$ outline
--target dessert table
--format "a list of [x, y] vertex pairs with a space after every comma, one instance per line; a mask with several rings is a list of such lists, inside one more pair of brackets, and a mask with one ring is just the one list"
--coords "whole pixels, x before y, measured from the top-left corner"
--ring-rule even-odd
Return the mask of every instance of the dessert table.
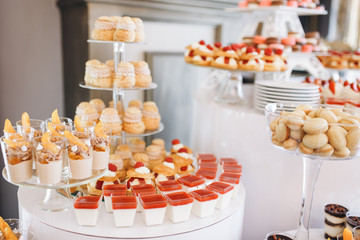
[[223, 210], [215, 210], [214, 215], [200, 219], [192, 214], [189, 221], [173, 224], [165, 217], [164, 224], [147, 227], [142, 220], [140, 212], [135, 215], [134, 227], [116, 228], [114, 225], [113, 214], [105, 212], [105, 206], [102, 206], [96, 227], [82, 227], [77, 224], [73, 209], [59, 212], [49, 212], [41, 210], [36, 203], [41, 200], [41, 195], [42, 189], [35, 189], [20, 187], [18, 191], [19, 211], [19, 218], [24, 224], [28, 225], [30, 229], [35, 235], [37, 240], [58, 239], [82, 239], [86, 240], [95, 239], [168, 239], [172, 240], [189, 239], [221, 239], [226, 233], [227, 239], [239, 240], [242, 236], [242, 229], [246, 195], [244, 185], [240, 183], [238, 196], [232, 200], [229, 207]]

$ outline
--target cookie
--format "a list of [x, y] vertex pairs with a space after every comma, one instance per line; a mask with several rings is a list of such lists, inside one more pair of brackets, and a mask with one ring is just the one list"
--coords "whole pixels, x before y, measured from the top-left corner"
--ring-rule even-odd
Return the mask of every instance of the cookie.
[[309, 105], [300, 105], [296, 107], [295, 110], [300, 110], [306, 113], [307, 115], [312, 109], [313, 108]]
[[285, 123], [279, 123], [276, 127], [275, 134], [276, 135], [274, 135], [277, 140], [281, 142], [285, 141], [290, 135], [290, 130]]
[[336, 114], [331, 111], [327, 109], [322, 109], [317, 115], [317, 117], [325, 119], [328, 123], [336, 123], [338, 120]]
[[345, 128], [344, 130], [342, 127], [334, 125], [333, 127], [332, 125], [327, 133], [327, 134], [329, 141], [330, 144], [336, 149], [344, 149], [346, 146], [346, 139], [344, 133]]
[[334, 151], [334, 149], [330, 144], [326, 144], [326, 145], [320, 148], [316, 151], [320, 156], [324, 157], [328, 157], [332, 155]]
[[346, 138], [346, 147], [350, 149], [356, 149], [360, 147], [360, 128], [354, 127], [347, 133]]
[[350, 155], [350, 151], [349, 149], [345, 147], [345, 148], [337, 150], [336, 148], [334, 151], [333, 156], [337, 157], [338, 158], [345, 158], [349, 156]]
[[302, 117], [295, 115], [291, 115], [287, 117], [287, 126], [292, 130], [300, 130], [304, 124], [304, 119], [303, 121]]
[[305, 132], [309, 134], [319, 134], [327, 131], [328, 127], [328, 123], [325, 119], [321, 118], [313, 118], [313, 119], [305, 121], [303, 127], [304, 132]]
[[284, 149], [292, 151], [295, 151], [296, 150], [298, 146], [298, 142], [295, 139], [289, 138], [283, 142], [283, 145]]
[[303, 137], [302, 142], [305, 146], [311, 149], [317, 149], [322, 147], [328, 143], [328, 137], [326, 134], [322, 133], [318, 134], [314, 134], [316, 135], [308, 134], [307, 134]]
[[305, 134], [305, 133], [302, 128], [301, 129], [294, 131], [296, 130], [291, 130], [290, 133], [290, 137], [296, 140], [302, 140], [302, 139]]
[[300, 142], [298, 146], [299, 151], [304, 154], [308, 154], [308, 155], [313, 153], [314, 150], [311, 148], [306, 147], [303, 143], [304, 142]]

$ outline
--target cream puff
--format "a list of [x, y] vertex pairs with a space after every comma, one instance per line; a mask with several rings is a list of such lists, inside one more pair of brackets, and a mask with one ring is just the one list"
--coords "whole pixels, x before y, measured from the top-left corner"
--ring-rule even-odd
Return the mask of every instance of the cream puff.
[[177, 174], [182, 175], [188, 174], [195, 171], [193, 164], [192, 166], [193, 161], [192, 154], [187, 152], [189, 151], [185, 148], [182, 148], [176, 153], [171, 154], [172, 159], [173, 158], [175, 166], [176, 166]]
[[139, 18], [132, 18], [132, 20], [134, 23], [136, 27], [135, 30], [135, 37], [134, 42], [143, 42], [145, 38], [145, 35], [143, 21]]
[[142, 114], [140, 109], [133, 107], [131, 107], [126, 110], [125, 115], [123, 119], [123, 130], [127, 133], [136, 134], [143, 133], [145, 130], [145, 126], [143, 122], [142, 121]]
[[158, 109], [156, 105], [155, 106], [146, 104], [144, 104], [143, 111], [143, 115], [142, 120], [145, 126], [145, 130], [155, 130], [159, 128], [159, 126], [161, 119]]
[[83, 111], [80, 116], [80, 121], [81, 127], [85, 127], [94, 126], [94, 123], [97, 123], [99, 119], [99, 115], [96, 109], [91, 105], [87, 107], [83, 110]]
[[[122, 107], [122, 102], [120, 101], [118, 101], [116, 107], [117, 110], [120, 117], [121, 118], [122, 118], [124, 114], [123, 105]], [[109, 108], [114, 108], [114, 103], [113, 101], [109, 101]]]
[[246, 52], [246, 53], [241, 56], [239, 63], [239, 69], [243, 70], [252, 71], [262, 71], [264, 67], [264, 62], [261, 58], [261, 56], [257, 51], [256, 53], [255, 48], [251, 47], [247, 47]]
[[136, 26], [135, 24], [131, 18], [126, 16], [127, 17], [122, 17], [116, 24], [116, 29], [113, 36], [113, 40], [115, 41], [128, 42], [132, 42], [134, 41], [136, 37], [136, 33], [135, 30], [136, 30]]
[[164, 140], [160, 138], [157, 138], [152, 140], [152, 145], [156, 145], [160, 147], [162, 151], [162, 155], [164, 158], [168, 155], [167, 154], [165, 147], [165, 143]]
[[195, 50], [197, 50], [200, 46], [200, 44], [198, 43], [193, 43], [187, 46], [184, 54], [185, 60], [185, 62], [190, 63], [194, 63], [193, 59], [195, 55]]
[[141, 105], [143, 105], [141, 101], [137, 100], [131, 100], [128, 105], [128, 109], [130, 107], [135, 107], [141, 110], [142, 110], [143, 106]]
[[130, 88], [135, 86], [135, 72], [134, 67], [131, 63], [125, 62], [120, 62], [117, 67], [117, 69], [115, 73], [114, 82], [114, 84], [113, 82], [115, 88]]
[[82, 102], [76, 107], [76, 110], [75, 115], [79, 115], [79, 116], [83, 114], [85, 109], [88, 107], [91, 107], [91, 104], [88, 102], [84, 102], [86, 101]]
[[161, 163], [156, 165], [152, 168], [152, 170], [155, 174], [155, 181], [158, 182], [171, 180], [175, 180], [179, 176], [177, 173], [173, 158], [171, 157], [166, 157], [164, 161], [164, 162]]
[[135, 62], [130, 62], [133, 64], [135, 73], [135, 86], [138, 87], [149, 87], [152, 82], [152, 78], [150, 70], [148, 64], [144, 61], [139, 61]]
[[135, 153], [133, 156], [133, 160], [131, 162], [131, 166], [136, 166], [134, 165], [138, 162], [140, 162], [144, 163], [145, 166], [149, 168], [149, 158], [147, 154], [143, 152], [142, 153], [138, 152], [140, 153]]
[[281, 71], [283, 63], [279, 56], [274, 54], [274, 53], [273, 49], [269, 48], [268, 48], [266, 49], [265, 49], [263, 58], [262, 59], [264, 62], [264, 71]]
[[121, 120], [120, 118], [117, 110], [113, 108], [105, 108], [102, 112], [100, 117], [100, 121], [102, 122], [105, 132], [111, 131], [111, 134], [114, 135], [121, 135], [122, 127]]
[[92, 32], [92, 37], [94, 40], [107, 41], [111, 41], [113, 40], [113, 36], [116, 29], [116, 23], [115, 23], [113, 18], [106, 16], [100, 16], [95, 22], [95, 27]]
[[225, 69], [232, 70], [237, 69], [238, 65], [238, 54], [229, 46], [222, 48], [222, 50], [217, 52], [216, 56], [214, 58], [211, 63], [211, 66]]
[[138, 138], [131, 138], [128, 143], [130, 147], [132, 153], [141, 153], [145, 152], [145, 149], [146, 145], [145, 141], [142, 140]]
[[98, 87], [108, 88], [112, 87], [112, 83], [113, 81], [111, 68], [107, 65], [97, 60], [89, 60], [86, 62], [85, 69], [85, 73], [84, 80], [86, 85], [88, 85]]
[[159, 164], [163, 162], [164, 158], [163, 156], [161, 147], [156, 145], [150, 145], [146, 147], [146, 153], [149, 157], [149, 167], [151, 170], [154, 166]]
[[131, 162], [133, 158], [133, 156], [129, 146], [127, 145], [118, 145], [115, 150], [115, 154], [119, 155], [122, 158], [124, 169], [129, 169], [131, 165]]
[[126, 174], [126, 180], [127, 188], [130, 189], [132, 185], [146, 184], [150, 184], [154, 185], [153, 178], [154, 180], [154, 174], [150, 172], [150, 169], [146, 167], [145, 167], [144, 163], [140, 162], [137, 162], [134, 167], [134, 168], [128, 170]]
[[170, 151], [172, 153], [176, 153], [182, 148], [186, 148], [188, 153], [192, 154], [191, 153], [193, 152], [192, 149], [191, 149], [188, 147], [184, 145], [179, 141], [181, 140], [175, 139], [173, 140], [172, 141], [172, 147]]
[[100, 116], [102, 112], [106, 107], [104, 102], [100, 99], [99, 98], [95, 98], [95, 99], [90, 100], [89, 104], [93, 106], [97, 111], [99, 115]]

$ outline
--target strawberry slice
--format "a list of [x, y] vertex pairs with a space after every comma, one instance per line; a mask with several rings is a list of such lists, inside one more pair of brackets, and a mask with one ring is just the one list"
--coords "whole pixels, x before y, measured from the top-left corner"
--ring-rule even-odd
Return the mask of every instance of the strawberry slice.
[[222, 49], [224, 52], [231, 50], [232, 50], [230, 46], [227, 46]]
[[259, 63], [259, 60], [257, 59], [254, 60], [256, 61], [254, 62]]
[[132, 177], [127, 181], [127, 189], [130, 189], [131, 185], [131, 181], [132, 183], [135, 179], [136, 178]]
[[225, 57], [224, 59], [224, 63], [226, 64], [230, 64], [229, 63], [230, 58], [229, 57]]
[[188, 153], [188, 150], [186, 148], [182, 148], [178, 150], [178, 153], [182, 153], [183, 152]]
[[243, 64], [247, 64], [249, 60], [242, 60]]
[[213, 48], [209, 43], [206, 47], [210, 50], [211, 50], [212, 52]]
[[325, 86], [326, 84], [326, 80], [322, 80], [321, 83], [322, 86]]
[[204, 62], [206, 60], [206, 56], [201, 56], [201, 58]]
[[360, 51], [355, 51], [354, 54], [358, 56], [360, 55]]
[[173, 163], [173, 158], [171, 157], [166, 157], [164, 161], [169, 163]]
[[346, 80], [343, 85], [345, 87], [349, 85], [349, 82]]
[[275, 52], [276, 55], [282, 55], [283, 54], [283, 50], [281, 49], [276, 49]]
[[189, 57], [194, 57], [194, 50], [191, 50], [189, 53]]
[[308, 75], [308, 77], [306, 77], [305, 82], [307, 83], [311, 83], [311, 79]]
[[96, 184], [95, 188], [98, 190], [102, 190], [102, 188], [104, 181], [97, 181]]
[[186, 171], [188, 167], [186, 166], [182, 167], [179, 169], [182, 171]]
[[350, 86], [353, 91], [358, 92], [359, 92], [359, 89], [356, 83], [351, 83]]
[[335, 82], [331, 80], [329, 82], [329, 88], [331, 92], [335, 95]]
[[273, 63], [273, 61], [271, 60], [265, 60], [266, 63]]
[[116, 172], [117, 170], [117, 166], [111, 163], [108, 164], [108, 169], [113, 172]]
[[214, 45], [215, 47], [220, 48], [221, 48], [222, 44], [220, 42], [216, 42]]
[[137, 168], [144, 167], [145, 166], [143, 162], [137, 162], [134, 167], [136, 169]]
[[257, 48], [255, 50], [259, 55], [261, 52], [261, 50]]
[[172, 145], [175, 145], [180, 144], [180, 141], [177, 139], [173, 139], [172, 141]]
[[266, 48], [264, 52], [266, 56], [271, 56], [273, 53], [273, 49], [271, 48]]
[[205, 41], [204, 40], [200, 40], [202, 41], [199, 41], [200, 46], [201, 45], [205, 45]]
[[247, 54], [252, 53], [256, 50], [255, 49], [254, 47], [247, 47], [246, 52]]

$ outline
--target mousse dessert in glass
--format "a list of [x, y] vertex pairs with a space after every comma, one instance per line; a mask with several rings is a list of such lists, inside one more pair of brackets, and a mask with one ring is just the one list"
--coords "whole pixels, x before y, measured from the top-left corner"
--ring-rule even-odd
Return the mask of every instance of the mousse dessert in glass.
[[42, 137], [37, 137], [34, 142], [35, 146], [35, 152], [34, 152], [36, 164], [36, 171], [38, 178], [39, 183], [47, 185], [59, 183], [61, 181], [63, 161], [63, 154], [64, 142], [63, 138], [56, 136], [52, 136], [50, 132], [45, 132]]
[[101, 122], [99, 122], [95, 127], [94, 131], [94, 135], [92, 139], [91, 138], [91, 143], [93, 147], [93, 169], [105, 169], [108, 165], [110, 153], [110, 132], [105, 133], [104, 130], [103, 126]]
[[68, 152], [70, 170], [71, 178], [78, 179], [84, 179], [89, 177], [92, 175], [93, 155], [90, 139], [91, 139], [91, 133], [79, 132], [74, 132], [74, 136], [70, 131], [65, 130], [64, 135], [67, 138], [68, 142], [67, 148]]
[[325, 226], [324, 230], [325, 234], [324, 236], [325, 238], [336, 239], [337, 236], [342, 233], [345, 227], [346, 218], [346, 214], [349, 210], [347, 208], [337, 204], [328, 204], [324, 207], [325, 215]]
[[22, 115], [22, 119], [16, 122], [17, 130], [20, 133], [31, 133], [32, 135], [32, 137], [40, 137], [45, 131], [45, 125], [44, 121], [36, 119], [30, 119], [30, 118], [27, 112], [24, 112]]

